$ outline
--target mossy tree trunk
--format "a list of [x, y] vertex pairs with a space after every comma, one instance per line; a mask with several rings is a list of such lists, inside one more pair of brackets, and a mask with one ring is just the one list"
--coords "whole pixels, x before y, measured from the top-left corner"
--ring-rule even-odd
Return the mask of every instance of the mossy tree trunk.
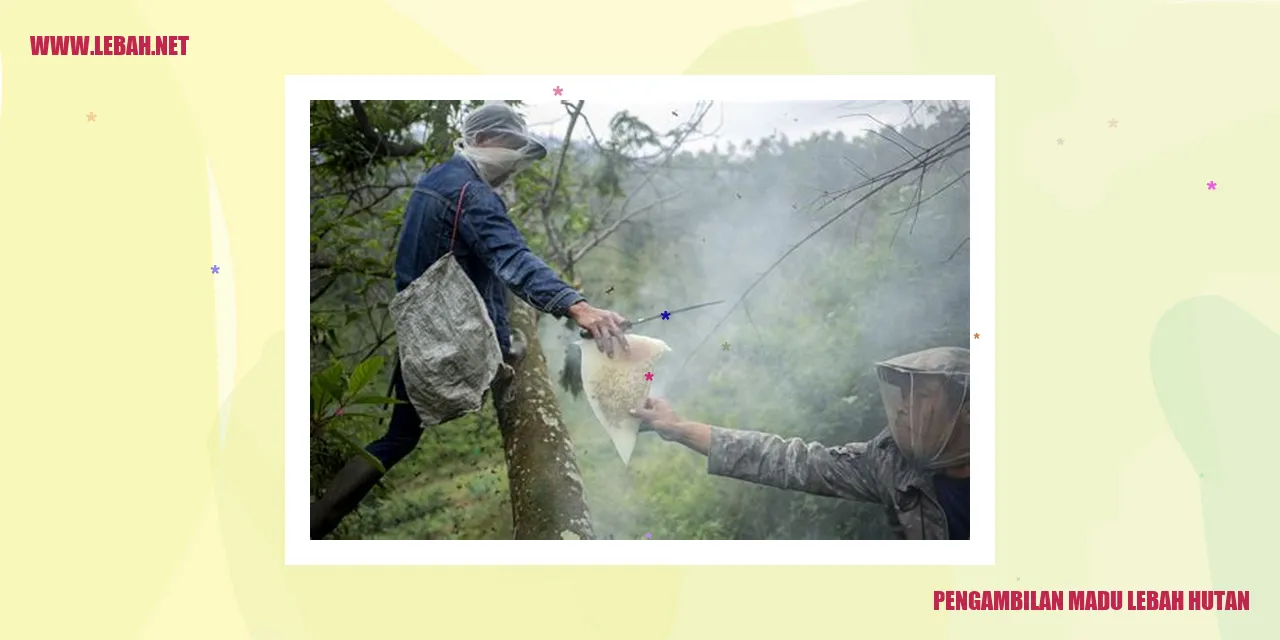
[[538, 336], [539, 313], [521, 300], [511, 305], [510, 326], [524, 336], [526, 344], [523, 357], [513, 363], [514, 377], [505, 371], [499, 374], [492, 387], [494, 404], [502, 436], [508, 472], [514, 527], [514, 538], [519, 539], [594, 539], [594, 534], [572, 443], [562, 418]]

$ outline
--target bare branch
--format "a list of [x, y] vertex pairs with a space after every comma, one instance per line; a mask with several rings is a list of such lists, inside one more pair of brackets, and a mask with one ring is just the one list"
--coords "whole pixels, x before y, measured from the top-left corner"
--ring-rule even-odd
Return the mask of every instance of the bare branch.
[[577, 263], [591, 250], [606, 239], [622, 225], [641, 213], [656, 207], [680, 196], [684, 192], [680, 192], [671, 196], [660, 199], [627, 213], [611, 224], [580, 248], [570, 252], [570, 259], [572, 263]]
[[[856, 207], [904, 177], [968, 149], [969, 129], [967, 125], [943, 141], [927, 149], [917, 157], [883, 173], [868, 181], [842, 191], [847, 194], [868, 187], [872, 188], [801, 239], [787, 250], [750, 284], [734, 304], [698, 344], [689, 353], [676, 371], [675, 377], [681, 375], [695, 354], [745, 301], [751, 292], [788, 257], [809, 240], [816, 236]], [[920, 202], [930, 199], [962, 179], [969, 172], [966, 172]], [[920, 203], [915, 203], [903, 211], [918, 207]]]
[[[600, 141], [593, 128], [587, 116], [579, 112], [579, 116], [587, 128], [588, 132], [592, 139], [594, 145], [599, 152], [603, 154], [608, 154], [609, 152]], [[569, 105], [568, 101], [562, 101], [562, 104]]]
[[560, 182], [561, 177], [571, 146], [572, 133], [582, 109], [584, 101], [579, 100], [570, 116], [570, 120], [566, 130], [558, 163], [552, 175], [551, 184], [543, 200], [541, 208], [541, 216], [553, 251], [559, 256], [563, 256], [563, 250], [550, 220], [550, 214]]
[[[838, 116], [839, 118], [852, 117], [865, 117], [877, 123], [884, 129], [891, 131], [908, 144], [910, 144], [920, 150], [924, 150], [924, 148], [900, 133], [892, 126], [867, 113], [854, 113]], [[908, 151], [901, 144], [873, 129], [867, 129], [867, 131], [876, 135], [900, 148], [909, 155], [913, 155]]]
[[970, 240], [969, 236], [966, 236], [957, 246], [949, 256], [946, 260], [942, 261], [945, 263], [950, 262], [958, 253]]
[[[915, 218], [918, 217], [921, 204], [922, 206], [921, 194], [928, 167], [927, 165], [921, 167], [921, 174], [916, 186], [916, 190], [913, 199], [915, 206], [915, 215], [913, 216], [912, 223], [909, 233], [914, 229]], [[890, 241], [890, 247], [894, 246], [898, 234], [904, 221], [906, 220], [906, 215], [899, 222]]]

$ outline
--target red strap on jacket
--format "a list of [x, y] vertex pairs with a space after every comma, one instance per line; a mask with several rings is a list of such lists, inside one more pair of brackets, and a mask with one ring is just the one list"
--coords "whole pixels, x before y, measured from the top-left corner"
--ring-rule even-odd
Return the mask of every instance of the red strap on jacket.
[[463, 199], [469, 183], [468, 181], [462, 188], [457, 204], [455, 218], [449, 252], [452, 253], [454, 244], [456, 237], [458, 226], [462, 212]]

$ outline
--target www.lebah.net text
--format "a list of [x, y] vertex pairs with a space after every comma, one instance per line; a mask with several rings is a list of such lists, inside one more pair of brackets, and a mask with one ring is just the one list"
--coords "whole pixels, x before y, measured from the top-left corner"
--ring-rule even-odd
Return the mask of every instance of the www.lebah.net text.
[[126, 56], [160, 56], [187, 55], [187, 42], [191, 36], [121, 36], [104, 35], [100, 36], [30, 36], [31, 54], [37, 56], [81, 56], [85, 55]]

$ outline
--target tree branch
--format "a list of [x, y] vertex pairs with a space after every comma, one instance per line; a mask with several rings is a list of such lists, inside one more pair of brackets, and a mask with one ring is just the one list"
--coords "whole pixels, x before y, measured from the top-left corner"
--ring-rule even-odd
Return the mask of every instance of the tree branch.
[[338, 279], [337, 274], [332, 274], [328, 281], [316, 292], [311, 295], [310, 300], [313, 303], [326, 293]]
[[[564, 257], [563, 248], [550, 220], [550, 212], [555, 200], [563, 172], [571, 146], [572, 134], [581, 111], [584, 101], [580, 100], [570, 113], [570, 118], [562, 144], [560, 156], [556, 167], [552, 175], [550, 186], [543, 200], [540, 211], [541, 215], [552, 249], [557, 256]], [[572, 261], [568, 266], [572, 269]]]
[[949, 262], [957, 255], [961, 248], [963, 248], [969, 241], [970, 239], [967, 235], [957, 246], [949, 256], [946, 260], [943, 261], [944, 263]]
[[591, 250], [606, 239], [622, 225], [639, 214], [656, 207], [663, 203], [676, 198], [684, 193], [679, 192], [673, 195], [657, 200], [622, 216], [590, 240], [585, 242], [583, 246], [575, 251], [570, 250], [571, 262], [578, 262]]
[[350, 273], [370, 277], [391, 279], [395, 276], [390, 269], [383, 270], [379, 269], [363, 269], [339, 264], [318, 258], [313, 255], [310, 266], [310, 270], [323, 270], [328, 269], [334, 274]]
[[398, 142], [391, 140], [372, 126], [364, 106], [364, 101], [352, 99], [351, 104], [358, 131], [373, 147], [371, 154], [372, 158], [404, 157], [418, 155], [425, 149], [424, 145], [416, 142]]
[[[940, 162], [969, 148], [969, 128], [966, 124], [958, 132], [894, 168], [883, 172], [872, 179], [842, 191], [842, 195], [852, 193], [864, 188], [870, 188], [867, 192], [806, 235], [784, 252], [759, 276], [751, 283], [727, 312], [695, 347], [689, 353], [676, 371], [673, 378], [678, 378], [696, 353], [727, 320], [737, 308], [743, 305], [750, 293], [788, 257], [800, 247], [858, 206], [906, 176]], [[905, 208], [902, 212], [909, 210], [941, 193], [969, 173], [965, 172], [924, 199]]]

